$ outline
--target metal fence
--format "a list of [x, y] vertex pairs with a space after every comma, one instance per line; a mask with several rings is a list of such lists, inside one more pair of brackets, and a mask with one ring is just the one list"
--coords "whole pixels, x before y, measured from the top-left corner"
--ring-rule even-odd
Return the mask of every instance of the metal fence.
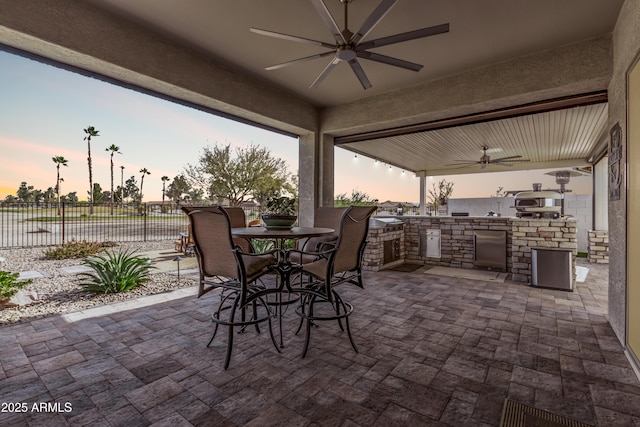
[[60, 206], [41, 203], [12, 203], [0, 202], [0, 247], [50, 246], [73, 240], [82, 241], [115, 241], [119, 242], [175, 239], [186, 228], [188, 220], [176, 204], [154, 205], [144, 204], [137, 206], [113, 207], [113, 214], [109, 204], [93, 204], [93, 214], [88, 203], [65, 203]]
[[[42, 246], [54, 246], [73, 240], [79, 241], [104, 242], [151, 241], [176, 239], [180, 233], [186, 231], [188, 220], [177, 204], [143, 204], [139, 206], [114, 206], [112, 210], [109, 204], [93, 204], [93, 214], [88, 203], [64, 203], [58, 208], [57, 204], [34, 203], [16, 203], [0, 202], [0, 248]], [[247, 222], [260, 217], [260, 209], [256, 207], [245, 207]], [[378, 209], [377, 215], [396, 215], [395, 208]], [[419, 213], [413, 208], [404, 210], [404, 215], [415, 215]]]

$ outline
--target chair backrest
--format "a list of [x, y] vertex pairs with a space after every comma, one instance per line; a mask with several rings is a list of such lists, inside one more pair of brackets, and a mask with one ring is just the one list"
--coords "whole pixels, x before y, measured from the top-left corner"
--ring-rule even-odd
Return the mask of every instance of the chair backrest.
[[241, 228], [247, 226], [246, 220], [246, 216], [244, 210], [240, 207], [235, 206], [229, 207], [224, 208], [230, 218], [231, 224], [231, 228]]
[[335, 254], [333, 266], [333, 275], [345, 271], [352, 271], [360, 268], [369, 227], [369, 218], [374, 213], [377, 208], [376, 206], [352, 206], [343, 217], [338, 242], [338, 248]]
[[[231, 228], [242, 228], [247, 227], [246, 216], [243, 208], [236, 206], [224, 208], [230, 218]], [[250, 253], [254, 251], [249, 240], [244, 238], [233, 238], [234, 243], [242, 249], [246, 253]]]
[[[239, 228], [247, 226], [245, 212], [241, 207], [226, 207], [224, 209], [230, 219], [231, 228]], [[233, 238], [234, 245], [240, 246], [244, 253], [249, 253], [253, 252], [250, 242], [246, 239], [242, 238]], [[209, 211], [216, 211], [220, 208], [216, 205], [212, 206], [198, 206], [184, 207], [180, 208], [188, 215], [191, 212], [196, 210]]]
[[302, 249], [303, 251], [314, 252], [322, 249], [318, 246], [323, 243], [332, 242], [337, 241], [344, 214], [351, 208], [349, 207], [320, 207], [316, 209], [314, 216], [314, 227], [330, 228], [335, 230], [335, 232], [327, 236], [314, 237], [307, 239]]
[[196, 255], [198, 259], [201, 275], [208, 277], [220, 276], [235, 279], [239, 278], [236, 256], [233, 250], [234, 244], [232, 239], [230, 218], [225, 209], [216, 206], [200, 207], [183, 207], [182, 209], [189, 217]]

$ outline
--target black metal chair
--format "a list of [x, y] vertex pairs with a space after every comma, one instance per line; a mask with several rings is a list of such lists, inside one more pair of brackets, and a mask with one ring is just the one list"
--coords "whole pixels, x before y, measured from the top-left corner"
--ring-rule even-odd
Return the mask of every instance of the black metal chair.
[[219, 207], [207, 207], [206, 209], [190, 208], [182, 208], [189, 218], [199, 267], [199, 297], [215, 289], [221, 289], [220, 302], [212, 317], [215, 327], [212, 337], [207, 346], [213, 342], [220, 325], [228, 327], [228, 340], [224, 369], [228, 368], [233, 347], [234, 327], [244, 331], [249, 325], [254, 325], [259, 333], [258, 323], [267, 322], [270, 336], [275, 348], [279, 351], [272, 329], [271, 320], [273, 315], [266, 301], [258, 293], [265, 288], [257, 281], [267, 274], [272, 272], [277, 262], [277, 250], [262, 254], [245, 253], [242, 248], [234, 243], [231, 233], [231, 221], [226, 209]]
[[306, 320], [306, 329], [305, 340], [302, 357], [305, 357], [308, 350], [312, 324], [318, 321], [337, 321], [343, 331], [342, 320], [344, 319], [347, 334], [354, 351], [359, 352], [350, 331], [348, 316], [353, 312], [353, 306], [342, 298], [334, 288], [343, 283], [351, 283], [363, 288], [362, 273], [362, 262], [369, 225], [369, 219], [377, 207], [365, 206], [352, 206], [342, 212], [337, 242], [323, 242], [318, 246], [319, 250], [312, 252], [293, 250], [289, 251], [290, 260], [294, 257], [302, 260], [301, 273], [309, 278], [309, 282], [303, 287], [301, 302], [295, 312], [302, 318], [298, 332]]
[[[323, 247], [329, 248], [334, 247], [338, 239], [340, 227], [345, 213], [351, 207], [318, 207], [314, 214], [314, 227], [330, 228], [336, 231], [333, 234], [305, 239], [297, 243], [297, 248], [301, 251], [289, 253], [289, 261], [295, 264], [302, 264], [314, 261], [317, 257], [316, 252], [321, 252]], [[313, 255], [308, 254], [313, 252]]]

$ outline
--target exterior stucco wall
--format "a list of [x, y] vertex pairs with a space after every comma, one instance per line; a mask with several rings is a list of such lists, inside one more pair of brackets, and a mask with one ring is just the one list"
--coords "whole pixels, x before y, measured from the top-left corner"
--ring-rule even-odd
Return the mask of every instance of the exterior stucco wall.
[[[626, 148], [627, 127], [626, 112], [626, 75], [629, 68], [640, 53], [640, 0], [626, 0], [621, 10], [613, 35], [613, 73], [609, 88], [609, 129], [617, 123], [621, 126], [623, 137], [622, 164], [626, 164], [627, 157]], [[619, 340], [625, 344], [626, 309], [626, 215], [637, 216], [640, 212], [626, 212], [626, 181], [623, 175], [620, 201], [609, 201], [609, 240], [610, 244], [609, 263], [609, 320]]]
[[598, 38], [563, 46], [461, 73], [391, 93], [369, 97], [359, 101], [322, 110], [322, 131], [336, 135], [363, 132], [466, 115], [517, 105], [606, 89], [610, 79], [612, 51], [610, 35]]

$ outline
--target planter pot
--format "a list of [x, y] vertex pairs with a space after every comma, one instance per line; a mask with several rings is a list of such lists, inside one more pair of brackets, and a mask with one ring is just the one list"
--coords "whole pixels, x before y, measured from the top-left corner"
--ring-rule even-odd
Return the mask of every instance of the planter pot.
[[265, 224], [267, 229], [291, 229], [293, 225], [297, 220], [297, 216], [293, 215], [262, 215], [262, 219]]

